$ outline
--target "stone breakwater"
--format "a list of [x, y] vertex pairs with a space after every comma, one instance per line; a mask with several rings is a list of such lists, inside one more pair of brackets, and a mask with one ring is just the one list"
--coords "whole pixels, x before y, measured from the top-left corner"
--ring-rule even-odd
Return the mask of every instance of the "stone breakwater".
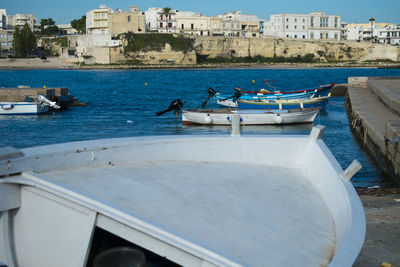
[[350, 127], [352, 131], [362, 147], [366, 150], [387, 178], [396, 184], [400, 186], [400, 148], [399, 144], [400, 132], [400, 77], [387, 77], [383, 78], [375, 77], [350, 77], [348, 82], [347, 109], [350, 122]]

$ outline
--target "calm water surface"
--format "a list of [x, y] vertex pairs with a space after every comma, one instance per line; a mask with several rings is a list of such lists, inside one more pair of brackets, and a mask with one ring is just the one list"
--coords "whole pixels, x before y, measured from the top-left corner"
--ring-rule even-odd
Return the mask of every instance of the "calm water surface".
[[[336, 83], [347, 83], [347, 78], [353, 76], [400, 76], [400, 69], [341, 69], [260, 69], [208, 70], [50, 70], [0, 70], [0, 87], [15, 87], [19, 85], [28, 85], [32, 87], [68, 87], [71, 94], [77, 97], [82, 102], [88, 102], [88, 107], [75, 108], [42, 116], [0, 116], [0, 146], [11, 146], [19, 148], [81, 140], [122, 137], [155, 135], [230, 134], [230, 127], [183, 127], [180, 121], [171, 113], [157, 118], [154, 112], [166, 109], [172, 100], [179, 98], [183, 100], [186, 108], [198, 108], [206, 97], [208, 87], [212, 87], [221, 93], [232, 94], [234, 86], [239, 86], [245, 89], [257, 89], [265, 87], [263, 79], [276, 80], [275, 86], [282, 90], [313, 88], [321, 84]], [[353, 159], [359, 159], [364, 168], [352, 180], [356, 186], [369, 186], [384, 183], [374, 165], [368, 157], [360, 148], [351, 134], [343, 97], [331, 98], [326, 109], [314, 121], [328, 127], [323, 139], [343, 168], [347, 167]], [[254, 126], [242, 127], [242, 134], [308, 134], [313, 125], [302, 125], [298, 126]]]

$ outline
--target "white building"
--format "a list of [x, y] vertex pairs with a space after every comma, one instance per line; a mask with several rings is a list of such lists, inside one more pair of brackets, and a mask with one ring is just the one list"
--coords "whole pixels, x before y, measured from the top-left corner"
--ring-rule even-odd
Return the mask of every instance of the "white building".
[[87, 12], [86, 15], [86, 33], [91, 34], [108, 34], [108, 18], [110, 13], [114, 13], [114, 10], [104, 5], [100, 5], [98, 9], [94, 9]]
[[348, 26], [346, 32], [346, 38], [347, 40], [360, 41], [363, 39], [363, 35], [364, 27], [357, 25], [353, 25], [355, 26]]
[[309, 38], [308, 33], [309, 15], [299, 14], [278, 14], [270, 16], [270, 20], [264, 24], [264, 35], [276, 37], [286, 38], [290, 38], [305, 39]]
[[145, 15], [146, 31], [152, 31], [173, 33], [176, 32], [176, 17], [178, 13], [181, 13], [177, 10], [171, 9], [167, 17], [163, 13], [163, 8], [153, 7], [152, 7], [145, 11]]
[[307, 14], [278, 14], [270, 16], [270, 21], [265, 22], [264, 31], [264, 35], [284, 38], [307, 39], [333, 39], [340, 40], [341, 36], [341, 20], [340, 16], [328, 15], [322, 12], [314, 12]]
[[221, 32], [222, 30], [224, 36], [231, 37], [239, 37], [241, 33], [241, 25], [240, 18], [241, 12], [239, 11], [233, 11], [235, 12], [230, 12], [219, 15], [217, 16], [222, 19], [221, 26]]
[[400, 45], [400, 25], [387, 25], [387, 26], [380, 30], [378, 36], [378, 42], [383, 43], [395, 45]]
[[60, 34], [65, 35], [71, 35], [76, 34], [79, 32], [76, 29], [71, 26], [71, 24], [57, 24], [59, 25], [55, 25], [59, 28]]

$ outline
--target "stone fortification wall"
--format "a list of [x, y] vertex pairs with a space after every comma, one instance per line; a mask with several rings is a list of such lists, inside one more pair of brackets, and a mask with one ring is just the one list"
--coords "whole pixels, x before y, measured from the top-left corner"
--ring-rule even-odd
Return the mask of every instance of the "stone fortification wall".
[[132, 63], [149, 64], [178, 64], [187, 65], [196, 64], [196, 54], [194, 50], [186, 52], [173, 50], [169, 44], [165, 44], [165, 48], [160, 51], [156, 50], [152, 50], [131, 52], [125, 52], [124, 47], [120, 47], [110, 48], [110, 63], [119, 64], [127, 63], [132, 62]]
[[400, 48], [395, 46], [382, 44], [350, 42], [350, 41], [345, 42], [322, 40], [315, 41], [313, 40], [300, 40], [272, 38], [233, 38], [211, 37], [196, 37], [194, 45], [197, 54], [210, 58], [225, 57], [253, 57], [257, 56], [270, 57], [291, 57], [304, 56], [308, 54], [313, 54], [318, 61], [324, 62], [328, 60], [336, 60], [340, 61], [353, 60], [359, 61], [372, 60], [385, 60], [400, 61]]

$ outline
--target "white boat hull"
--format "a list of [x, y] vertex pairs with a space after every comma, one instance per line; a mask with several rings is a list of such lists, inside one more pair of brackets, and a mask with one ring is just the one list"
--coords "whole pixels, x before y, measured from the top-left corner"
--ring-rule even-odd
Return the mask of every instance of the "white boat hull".
[[100, 237], [95, 233], [100, 229], [157, 255], [183, 266], [351, 266], [362, 247], [365, 235], [365, 218], [361, 202], [349, 179], [354, 170], [344, 171], [321, 139], [323, 129], [315, 127], [310, 135], [252, 136], [243, 137], [217, 136], [172, 136], [126, 138], [88, 141], [29, 148], [18, 151], [0, 150], [0, 186], [0, 260], [9, 266], [51, 267], [56, 266], [86, 266]]
[[224, 106], [233, 108], [237, 108], [238, 106], [238, 102], [236, 101], [231, 100], [233, 99], [222, 100], [218, 99], [216, 100], [217, 104]]
[[264, 125], [285, 124], [308, 123], [312, 123], [320, 110], [321, 109], [315, 109], [293, 110], [247, 110], [225, 109], [212, 109], [206, 110], [196, 109], [182, 110], [182, 123], [185, 125], [195, 124], [206, 125], [231, 125], [231, 116], [234, 114], [240, 114], [240, 125]]
[[0, 102], [0, 115], [35, 115], [47, 112], [49, 111], [49, 107], [35, 102]]

